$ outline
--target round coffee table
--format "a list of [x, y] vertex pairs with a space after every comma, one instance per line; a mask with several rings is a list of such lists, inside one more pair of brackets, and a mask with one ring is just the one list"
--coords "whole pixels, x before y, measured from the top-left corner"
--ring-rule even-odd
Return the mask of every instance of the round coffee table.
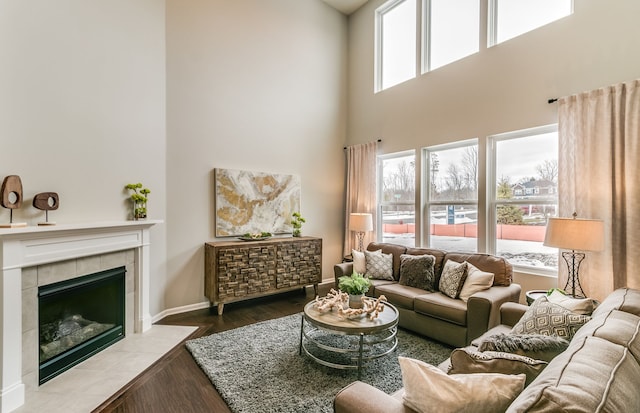
[[383, 301], [384, 309], [373, 321], [366, 315], [355, 318], [346, 318], [339, 315], [337, 311], [321, 312], [315, 309], [315, 300], [305, 305], [301, 323], [299, 354], [305, 353], [319, 364], [338, 369], [356, 369], [360, 380], [363, 363], [389, 354], [397, 348], [397, 336], [398, 310], [391, 304]]

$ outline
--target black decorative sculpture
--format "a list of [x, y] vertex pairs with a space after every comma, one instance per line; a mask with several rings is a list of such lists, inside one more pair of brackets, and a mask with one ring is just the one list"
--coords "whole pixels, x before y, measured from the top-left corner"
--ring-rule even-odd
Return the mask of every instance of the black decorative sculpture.
[[48, 211], [53, 210], [57, 210], [59, 206], [59, 197], [57, 193], [53, 192], [45, 192], [36, 194], [33, 200], [33, 206], [37, 209], [45, 211], [45, 222], [38, 223], [39, 226], [54, 225], [57, 223], [48, 221]]
[[10, 210], [10, 219], [9, 224], [0, 224], [0, 228], [7, 228], [24, 227], [28, 225], [25, 223], [13, 223], [13, 210], [21, 207], [23, 198], [23, 191], [20, 177], [16, 175], [11, 175], [4, 178], [0, 191], [1, 196], [0, 203], [1, 206]]

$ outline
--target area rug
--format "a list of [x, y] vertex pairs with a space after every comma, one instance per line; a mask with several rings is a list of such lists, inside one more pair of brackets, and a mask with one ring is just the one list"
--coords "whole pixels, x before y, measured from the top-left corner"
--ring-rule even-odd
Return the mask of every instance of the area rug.
[[[301, 314], [296, 314], [287, 317], [266, 321], [188, 341], [186, 345], [194, 358], [234, 413], [292, 413], [297, 412], [328, 413], [333, 411], [332, 403], [335, 395], [341, 388], [357, 379], [357, 372], [353, 370], [338, 370], [320, 365], [305, 355], [299, 355], [299, 346]], [[401, 371], [397, 359], [399, 355], [415, 358], [436, 365], [450, 356], [451, 348], [400, 329], [398, 333], [398, 348], [390, 355], [366, 363], [360, 380], [368, 383], [388, 393], [393, 393], [402, 387]]]

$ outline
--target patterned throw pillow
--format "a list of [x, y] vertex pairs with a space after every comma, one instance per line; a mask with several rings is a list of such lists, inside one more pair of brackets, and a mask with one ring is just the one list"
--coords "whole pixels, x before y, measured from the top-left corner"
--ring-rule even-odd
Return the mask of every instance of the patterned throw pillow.
[[481, 343], [478, 348], [479, 352], [490, 351], [513, 353], [549, 362], [568, 347], [569, 343], [566, 339], [554, 335], [532, 334], [508, 334], [500, 333], [486, 337]]
[[534, 334], [555, 335], [570, 340], [580, 327], [589, 321], [591, 317], [584, 315], [574, 313], [567, 309], [557, 304], [552, 303], [547, 300], [546, 296], [542, 296], [533, 303], [512, 329], [512, 333], [519, 334]]
[[418, 288], [433, 292], [435, 288], [435, 275], [434, 271], [435, 257], [427, 254], [423, 255], [416, 255], [402, 254], [400, 257], [400, 271], [399, 284]]
[[440, 291], [451, 298], [458, 298], [467, 275], [467, 262], [458, 263], [451, 260], [447, 260], [442, 271], [442, 273], [439, 284], [439, 291]]
[[452, 351], [450, 358], [451, 364], [448, 374], [496, 373], [507, 374], [526, 374], [526, 379], [525, 386], [535, 379], [542, 370], [547, 366], [547, 362], [516, 354], [501, 352], [488, 351], [484, 352], [479, 352], [466, 348], [459, 348]]
[[393, 273], [393, 258], [392, 254], [377, 253], [368, 251], [364, 251], [366, 264], [366, 275], [371, 279], [394, 280]]

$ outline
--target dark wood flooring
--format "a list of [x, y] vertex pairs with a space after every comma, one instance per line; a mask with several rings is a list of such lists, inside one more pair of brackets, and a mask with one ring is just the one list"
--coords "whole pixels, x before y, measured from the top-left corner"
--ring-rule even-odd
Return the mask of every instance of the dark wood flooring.
[[[146, 370], [95, 410], [93, 413], [167, 413], [214, 412], [226, 413], [230, 411], [207, 377], [197, 365], [184, 345], [180, 344], [156, 363]], [[200, 337], [270, 319], [277, 318], [302, 311], [305, 304], [314, 297], [313, 288], [291, 292], [238, 303], [226, 304], [223, 316], [218, 316], [215, 308], [194, 311], [167, 317], [156, 324], [195, 326], [199, 327], [188, 339]], [[319, 287], [319, 295], [325, 295], [331, 285]]]

